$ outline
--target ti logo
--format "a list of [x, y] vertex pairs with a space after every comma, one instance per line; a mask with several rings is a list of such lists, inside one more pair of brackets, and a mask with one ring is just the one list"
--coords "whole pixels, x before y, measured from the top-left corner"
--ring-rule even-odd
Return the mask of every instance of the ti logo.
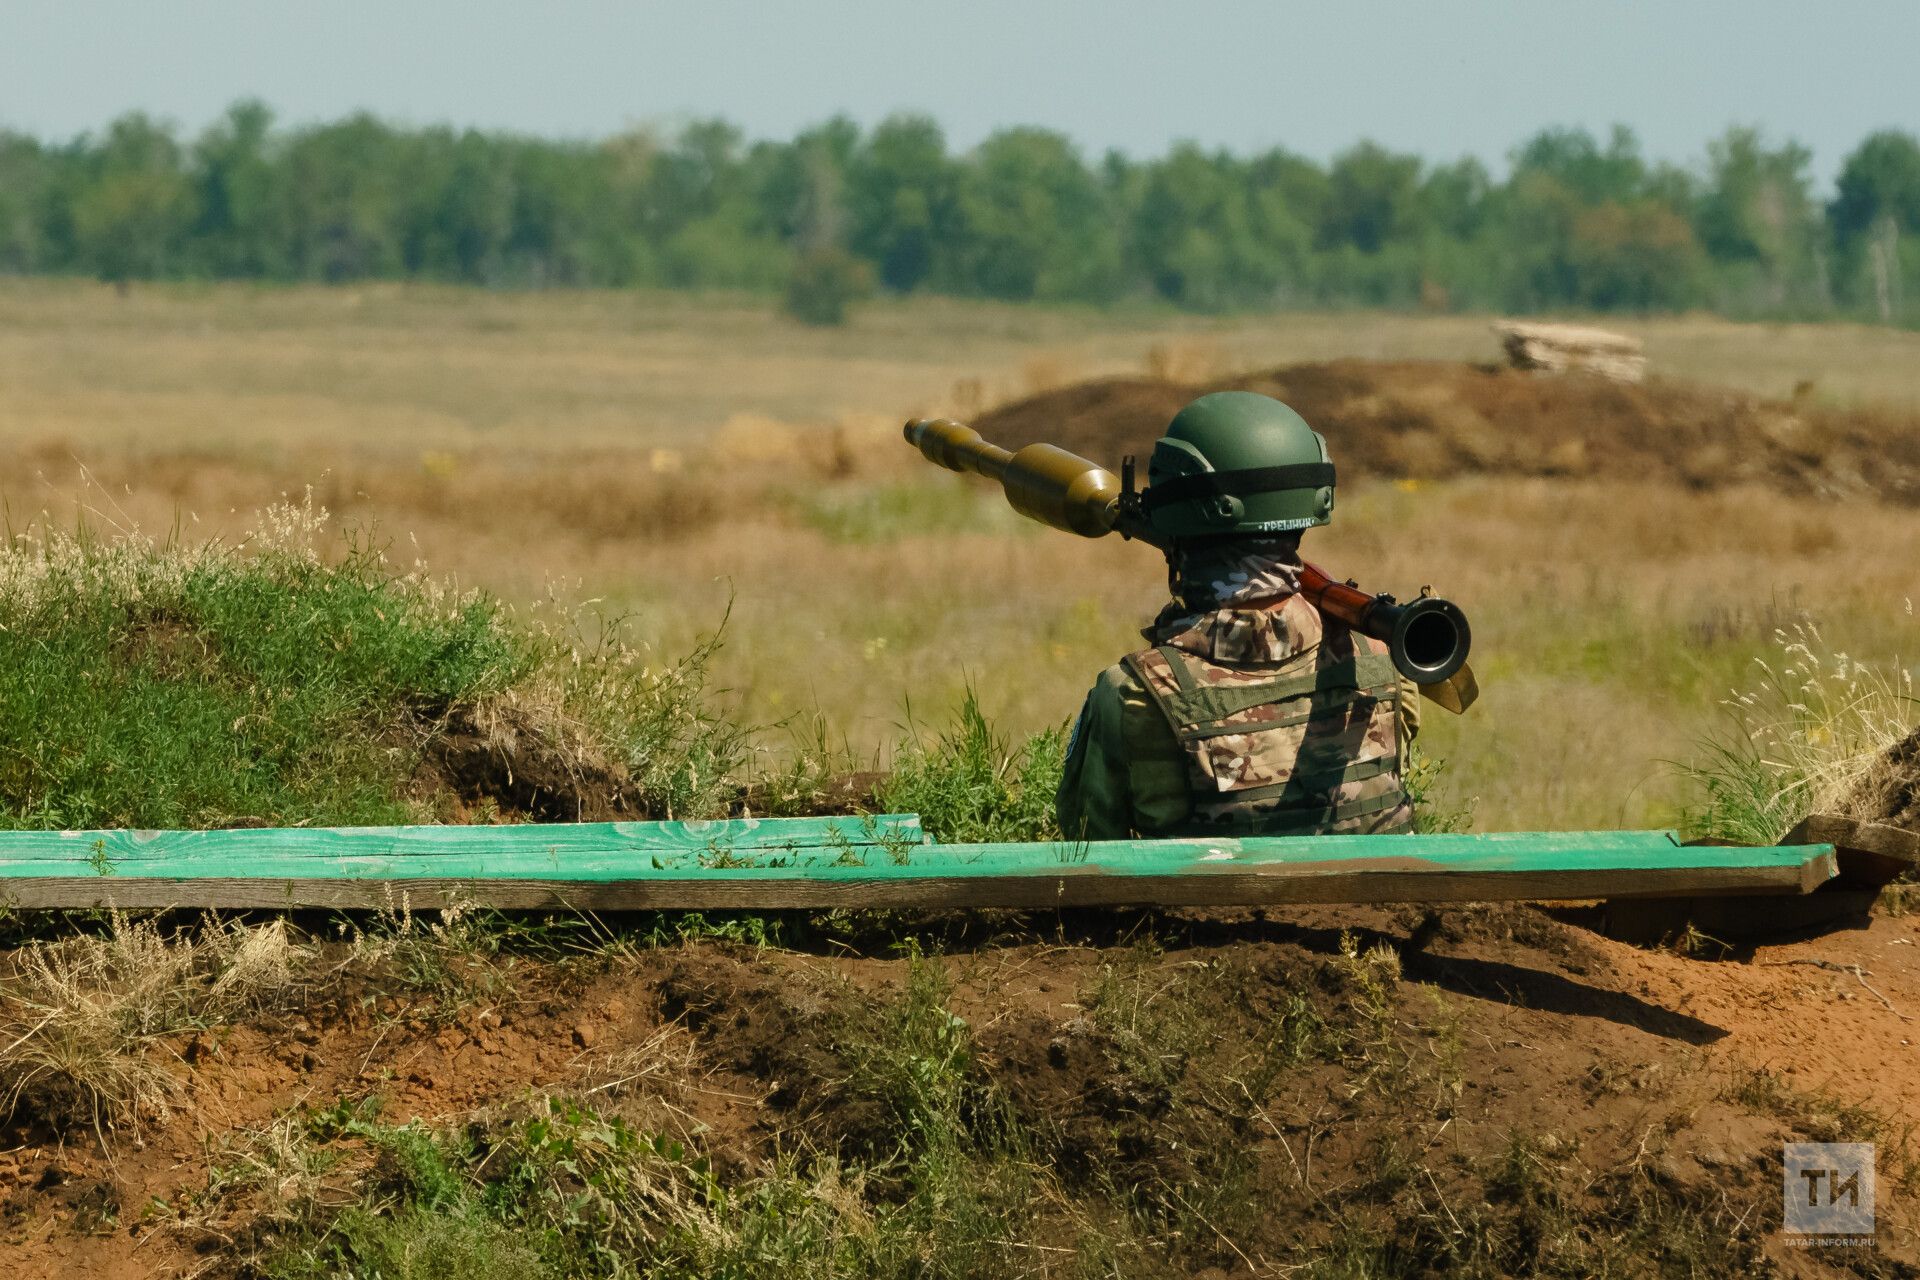
[[1784, 1145], [1784, 1207], [1783, 1230], [1790, 1235], [1821, 1237], [1850, 1237], [1844, 1240], [1810, 1240], [1805, 1243], [1873, 1243], [1875, 1191], [1875, 1149], [1872, 1143], [1792, 1143]]

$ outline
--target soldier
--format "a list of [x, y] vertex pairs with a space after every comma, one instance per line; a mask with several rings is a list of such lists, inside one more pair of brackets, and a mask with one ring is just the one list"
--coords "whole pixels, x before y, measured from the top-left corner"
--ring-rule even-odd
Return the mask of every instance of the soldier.
[[1402, 780], [1403, 748], [1418, 730], [1418, 692], [1394, 670], [1385, 646], [1322, 614], [1297, 594], [1301, 532], [1331, 522], [1335, 475], [1323, 439], [1293, 410], [1273, 398], [1244, 391], [1203, 396], [1181, 410], [1155, 445], [1141, 501], [1152, 529], [1167, 538], [1171, 601], [1143, 633], [1150, 644], [1105, 670], [1090, 691], [1075, 727], [1055, 805], [1063, 833], [1077, 839], [1210, 835], [1259, 836], [1411, 830], [1413, 814]]

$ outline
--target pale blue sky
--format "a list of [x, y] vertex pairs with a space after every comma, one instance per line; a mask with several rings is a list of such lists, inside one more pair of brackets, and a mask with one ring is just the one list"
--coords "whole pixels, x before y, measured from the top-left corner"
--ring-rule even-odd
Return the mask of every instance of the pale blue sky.
[[1634, 126], [1654, 156], [1689, 162], [1729, 123], [1752, 123], [1810, 145], [1823, 183], [1864, 133], [1886, 125], [1920, 130], [1920, 1], [1836, 0], [1820, 5], [1773, 0], [1513, 0], [1286, 4], [1231, 0], [1153, 6], [1089, 0], [946, 0], [942, 3], [695, 0], [674, 4], [573, 0], [510, 4], [491, 0], [175, 0], [0, 0], [0, 125], [65, 138], [135, 107], [196, 129], [240, 96], [259, 96], [292, 122], [331, 118], [362, 107], [408, 123], [451, 122], [568, 136], [600, 136], [630, 124], [723, 114], [757, 136], [781, 136], [840, 111], [868, 124], [903, 108], [933, 114], [964, 147], [999, 125], [1034, 122], [1063, 130], [1094, 154], [1110, 146], [1143, 156], [1184, 138], [1244, 151], [1280, 143], [1321, 160], [1363, 136], [1439, 159], [1473, 153], [1497, 167], [1515, 141], [1546, 123]]

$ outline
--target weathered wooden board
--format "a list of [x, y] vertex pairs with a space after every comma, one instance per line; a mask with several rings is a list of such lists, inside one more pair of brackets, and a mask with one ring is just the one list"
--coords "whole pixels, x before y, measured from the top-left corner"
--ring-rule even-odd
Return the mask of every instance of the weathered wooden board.
[[779, 823], [621, 824], [148, 833], [0, 833], [0, 899], [22, 907], [380, 907], [404, 900], [414, 908], [463, 903], [515, 908], [666, 909], [1136, 905], [1230, 905], [1806, 893], [1834, 875], [1831, 848], [1686, 848], [1669, 832], [1521, 833], [1099, 842], [1090, 844], [928, 845], [912, 819], [898, 815], [829, 829], [784, 827]]
[[1920, 835], [1890, 826], [1825, 813], [1807, 816], [1782, 839], [1783, 846], [1822, 844], [1834, 847], [1836, 875], [1810, 894], [1783, 902], [1701, 895], [1642, 897], [1622, 901], [1619, 894], [1609, 894], [1603, 910], [1603, 931], [1610, 937], [1641, 943], [1657, 942], [1692, 929], [1727, 944], [1746, 944], [1845, 927], [1865, 926], [1884, 886], [1899, 876], [1920, 869]]
[[1823, 813], [1810, 815], [1795, 826], [1780, 842], [1787, 845], [1816, 843], [1831, 844], [1835, 847], [1839, 880], [1845, 888], [1879, 888], [1901, 875], [1920, 869], [1920, 834], [1892, 826]]

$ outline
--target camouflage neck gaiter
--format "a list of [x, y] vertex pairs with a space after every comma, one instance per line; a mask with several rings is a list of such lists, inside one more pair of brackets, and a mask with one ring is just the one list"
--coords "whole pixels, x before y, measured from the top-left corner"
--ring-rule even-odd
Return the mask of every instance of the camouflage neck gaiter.
[[1208, 542], [1177, 544], [1169, 560], [1173, 607], [1194, 614], [1292, 594], [1298, 590], [1300, 566], [1298, 532], [1264, 537]]
[[1265, 537], [1178, 544], [1169, 558], [1170, 593], [1173, 597], [1142, 634], [1155, 643], [1192, 625], [1198, 617], [1224, 610], [1267, 603], [1297, 593], [1299, 582], [1298, 532]]

